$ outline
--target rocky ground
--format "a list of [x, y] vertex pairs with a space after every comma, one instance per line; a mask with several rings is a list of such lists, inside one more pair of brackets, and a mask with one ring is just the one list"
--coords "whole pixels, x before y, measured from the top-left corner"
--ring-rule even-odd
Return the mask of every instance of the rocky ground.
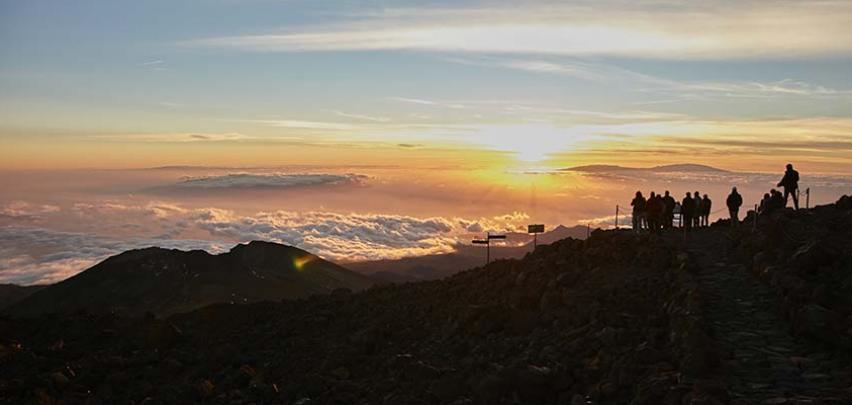
[[218, 305], [163, 319], [149, 317], [138, 319], [80, 313], [71, 316], [0, 320], [0, 400], [10, 403], [109, 403], [454, 404], [852, 404], [850, 304], [852, 208], [846, 199], [834, 206], [808, 211], [778, 213], [774, 218], [762, 219], [757, 229], [745, 225], [735, 230], [722, 224], [690, 234], [634, 235], [626, 231], [595, 232], [587, 242], [568, 239], [543, 247], [519, 260], [503, 260], [441, 280], [377, 287], [356, 294], [345, 290], [301, 300], [243, 305]]

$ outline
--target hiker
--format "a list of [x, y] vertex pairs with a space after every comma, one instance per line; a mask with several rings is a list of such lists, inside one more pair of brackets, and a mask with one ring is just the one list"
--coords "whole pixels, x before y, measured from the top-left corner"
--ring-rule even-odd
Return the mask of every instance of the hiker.
[[687, 192], [685, 197], [681, 200], [681, 208], [682, 222], [683, 226], [687, 231], [691, 229], [693, 224], [693, 216], [695, 207], [695, 203], [692, 197], [690, 192]]
[[786, 206], [786, 202], [781, 192], [774, 189], [770, 191], [771, 196], [770, 197], [770, 213], [778, 210], [783, 210]]
[[703, 211], [703, 207], [702, 206], [703, 202], [699, 191], [694, 191], [693, 198], [695, 206], [693, 213], [693, 220], [694, 222], [693, 227], [700, 227], [701, 215]]
[[760, 200], [760, 204], [757, 208], [757, 213], [761, 215], [768, 214], [772, 211], [772, 196], [767, 193], [763, 195], [763, 199]]
[[799, 206], [798, 199], [798, 189], [799, 173], [794, 169], [792, 164], [786, 164], [786, 170], [782, 179], [777, 185], [779, 187], [783, 187], [784, 191], [784, 207], [786, 207], [790, 195], [792, 195], [795, 209], [798, 210]]
[[633, 229], [635, 232], [639, 232], [642, 226], [642, 222], [645, 216], [646, 206], [647, 201], [642, 195], [641, 191], [637, 191], [634, 198], [631, 203], [633, 207], [632, 217]]
[[664, 229], [668, 229], [672, 228], [673, 224], [674, 214], [674, 209], [677, 203], [668, 190], [664, 191], [664, 197], [662, 198], [664, 207], [663, 218], [663, 225]]
[[731, 192], [726, 201], [728, 209], [730, 214], [730, 218], [732, 226], [737, 226], [739, 222], [738, 219], [738, 212], [743, 202], [742, 197], [737, 191], [737, 187], [733, 187]]
[[709, 226], [709, 216], [711, 212], [712, 202], [707, 194], [705, 194], [701, 206], [702, 210], [701, 212], [702, 226]]
[[661, 227], [662, 217], [664, 209], [664, 204], [661, 196], [657, 195], [652, 191], [646, 205], [646, 216], [649, 230], [653, 233], [657, 233]]

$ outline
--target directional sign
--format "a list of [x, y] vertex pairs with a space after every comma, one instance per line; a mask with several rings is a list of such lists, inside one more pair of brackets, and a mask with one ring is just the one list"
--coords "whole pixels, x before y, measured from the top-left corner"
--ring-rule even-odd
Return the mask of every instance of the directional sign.
[[475, 244], [489, 244], [489, 241], [487, 240], [473, 240], [472, 243]]
[[534, 234], [535, 233], [542, 233], [546, 230], [545, 229], [543, 224], [530, 224], [532, 225], [528, 225], [528, 233]]
[[506, 239], [506, 235], [487, 235], [488, 239]]

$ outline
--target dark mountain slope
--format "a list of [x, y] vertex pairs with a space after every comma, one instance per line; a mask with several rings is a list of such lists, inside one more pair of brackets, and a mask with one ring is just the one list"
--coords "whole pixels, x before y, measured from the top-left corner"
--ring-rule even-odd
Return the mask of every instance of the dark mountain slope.
[[215, 302], [238, 303], [299, 298], [314, 294], [327, 293], [337, 288], [362, 289], [372, 284], [367, 278], [296, 248], [273, 243], [255, 241], [245, 245], [238, 245], [229, 252], [217, 255], [198, 250], [186, 251], [151, 248], [130, 251], [114, 256], [75, 276], [37, 292], [7, 309], [9, 313], [18, 316], [30, 316], [52, 312], [68, 312], [83, 309], [92, 312], [114, 312], [140, 314], [149, 311], [156, 314], [168, 314], [192, 310]]
[[846, 203], [796, 212], [784, 211], [762, 220], [756, 230], [748, 225], [733, 229], [723, 222], [688, 234], [636, 235], [628, 231], [597, 231], [586, 242], [570, 239], [543, 246], [521, 260], [502, 260], [440, 280], [370, 288], [354, 295], [344, 290], [297, 300], [239, 305], [219, 304], [162, 319], [80, 314], [0, 321], [0, 391], [7, 402], [174, 403], [366, 404], [793, 404], [852, 404], [852, 350], [843, 338], [851, 326], [852, 306], [845, 297], [850, 280], [848, 247], [852, 241], [852, 203]]
[[22, 286], [11, 284], [0, 284], [0, 310], [9, 306], [46, 287], [45, 285]]

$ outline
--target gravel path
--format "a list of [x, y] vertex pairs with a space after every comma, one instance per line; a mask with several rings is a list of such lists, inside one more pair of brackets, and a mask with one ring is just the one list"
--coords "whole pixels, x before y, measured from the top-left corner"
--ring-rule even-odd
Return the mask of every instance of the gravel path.
[[726, 237], [723, 230], [703, 230], [691, 234], [686, 246], [699, 268], [698, 279], [707, 299], [705, 314], [713, 336], [722, 352], [720, 375], [727, 385], [733, 404], [849, 404], [842, 397], [850, 388], [844, 384], [852, 379], [848, 374], [848, 365], [837, 364], [831, 353], [815, 343], [792, 336], [788, 323], [780, 316], [777, 298], [770, 288], [759, 281], [742, 265], [717, 261], [724, 251]]

